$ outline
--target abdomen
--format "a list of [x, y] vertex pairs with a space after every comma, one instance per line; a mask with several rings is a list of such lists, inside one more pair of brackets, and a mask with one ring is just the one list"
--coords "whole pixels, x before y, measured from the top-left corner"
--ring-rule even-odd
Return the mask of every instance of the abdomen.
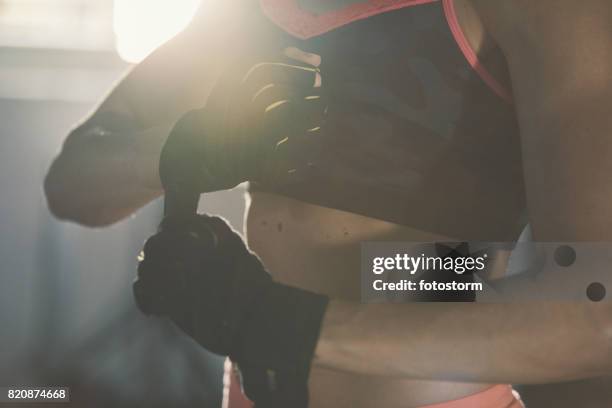
[[[247, 234], [249, 245], [259, 256], [277, 281], [347, 300], [359, 301], [360, 285], [360, 242], [370, 240], [421, 241], [450, 241], [448, 237], [437, 236], [406, 227], [354, 214], [312, 205], [280, 196], [264, 193], [252, 193], [247, 216]], [[491, 385], [408, 380], [349, 374], [314, 367], [310, 379], [311, 408], [414, 407], [455, 399], [484, 390]], [[229, 408], [241, 408], [230, 404]]]

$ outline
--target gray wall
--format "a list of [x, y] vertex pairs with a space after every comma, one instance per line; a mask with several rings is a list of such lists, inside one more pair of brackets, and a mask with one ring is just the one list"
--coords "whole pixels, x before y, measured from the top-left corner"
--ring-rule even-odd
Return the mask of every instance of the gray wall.
[[[93, 108], [94, 104], [128, 67], [119, 62], [113, 54], [5, 49], [0, 50], [0, 385], [70, 385], [73, 389], [74, 406], [219, 406], [221, 395], [221, 359], [210, 355], [176, 332], [170, 324], [143, 317], [136, 311], [131, 298], [131, 287], [138, 253], [143, 242], [155, 229], [161, 210], [161, 202], [152, 203], [129, 219], [105, 229], [89, 229], [56, 220], [48, 212], [42, 192], [42, 182], [49, 164], [72, 125]], [[242, 190], [208, 196], [203, 202], [202, 209], [227, 216], [236, 227], [241, 227], [243, 207]]]

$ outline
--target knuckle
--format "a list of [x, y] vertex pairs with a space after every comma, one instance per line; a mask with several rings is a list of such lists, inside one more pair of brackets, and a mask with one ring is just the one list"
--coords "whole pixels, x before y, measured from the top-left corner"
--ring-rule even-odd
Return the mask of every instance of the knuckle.
[[252, 81], [257, 78], [260, 78], [264, 73], [268, 72], [275, 63], [265, 62], [260, 62], [262, 63], [257, 63], [252, 66], [246, 73], [243, 77], [242, 82], [245, 83]]

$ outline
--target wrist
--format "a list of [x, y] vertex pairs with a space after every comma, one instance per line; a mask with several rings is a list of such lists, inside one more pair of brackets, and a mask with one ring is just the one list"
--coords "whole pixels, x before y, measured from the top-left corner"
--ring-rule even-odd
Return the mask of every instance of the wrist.
[[132, 157], [143, 157], [143, 159], [134, 161], [134, 172], [141, 187], [147, 190], [158, 193], [163, 193], [162, 185], [159, 173], [159, 161], [162, 148], [172, 129], [173, 124], [168, 124], [157, 126], [156, 127], [141, 131], [134, 135], [135, 142], [133, 146], [134, 150]]
[[253, 311], [244, 329], [242, 349], [236, 361], [256, 365], [270, 369], [296, 373], [307, 378], [319, 337], [321, 326], [329, 301], [326, 296], [273, 282], [264, 294]]
[[[350, 341], [354, 341], [355, 336], [348, 337], [344, 335], [347, 326], [353, 319], [359, 306], [351, 302], [332, 300], [329, 304], [321, 325], [319, 338], [314, 352], [313, 361], [313, 365], [324, 366], [328, 366], [333, 364], [334, 359], [340, 356], [347, 355], [351, 352], [345, 348], [350, 347]], [[348, 341], [344, 340], [351, 339]]]

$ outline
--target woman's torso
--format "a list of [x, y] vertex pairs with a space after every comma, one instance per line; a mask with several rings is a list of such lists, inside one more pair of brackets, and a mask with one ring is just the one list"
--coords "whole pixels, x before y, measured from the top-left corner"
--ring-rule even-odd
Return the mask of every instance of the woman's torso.
[[[306, 52], [320, 55], [323, 90], [329, 100], [326, 121], [321, 130], [305, 138], [290, 138], [283, 145], [283, 160], [294, 165], [290, 173], [276, 175], [251, 186], [252, 190], [271, 192], [314, 204], [338, 209], [465, 240], [511, 241], [518, 236], [524, 225], [525, 197], [517, 117], [511, 100], [510, 85], [503, 55], [497, 47], [489, 47], [480, 60], [476, 60], [458, 24], [453, 1], [409, 0], [373, 0], [314, 17], [299, 7], [295, 0], [261, 0], [263, 10], [253, 23], [261, 34], [254, 36], [254, 44], [244, 52], [241, 63], [246, 67], [278, 55], [284, 47], [294, 47]], [[295, 11], [290, 7], [282, 13], [282, 4], [291, 4]], [[372, 7], [359, 8], [363, 3]]]
[[[321, 56], [322, 81], [330, 97], [327, 123], [319, 136], [293, 149], [299, 181], [289, 179], [277, 184], [260, 183], [251, 186], [251, 200], [247, 221], [248, 242], [278, 281], [344, 299], [359, 300], [360, 242], [370, 240], [416, 241], [465, 240], [500, 241], [516, 239], [521, 229], [524, 198], [516, 118], [511, 103], [502, 99], [475, 71], [458, 46], [442, 2], [370, 1], [379, 6], [403, 4], [409, 5], [360, 19], [356, 16], [373, 10], [356, 10], [350, 23], [335, 26], [334, 19], [309, 19], [301, 12], [274, 13], [282, 2], [298, 5], [295, 1], [263, 0], [269, 14], [256, 23], [267, 46], [250, 48], [244, 58], [245, 67], [289, 45]], [[312, 408], [413, 407], [460, 398], [483, 390], [490, 385], [355, 376], [314, 367], [310, 383]], [[491, 60], [500, 59], [500, 54], [493, 52]]]
[[[360, 291], [360, 242], [364, 240], [419, 241], [450, 241], [445, 237], [350, 213], [317, 206], [280, 196], [266, 193], [252, 193], [247, 218], [247, 233], [249, 245], [261, 258], [275, 279], [283, 283], [326, 294], [335, 298], [359, 301]], [[484, 390], [490, 386], [486, 384], [465, 384], [436, 381], [423, 381], [348, 374], [313, 367], [310, 378], [311, 408], [347, 408], [396, 407], [407, 408], [456, 399]], [[233, 401], [228, 408], [241, 408], [238, 401]]]

